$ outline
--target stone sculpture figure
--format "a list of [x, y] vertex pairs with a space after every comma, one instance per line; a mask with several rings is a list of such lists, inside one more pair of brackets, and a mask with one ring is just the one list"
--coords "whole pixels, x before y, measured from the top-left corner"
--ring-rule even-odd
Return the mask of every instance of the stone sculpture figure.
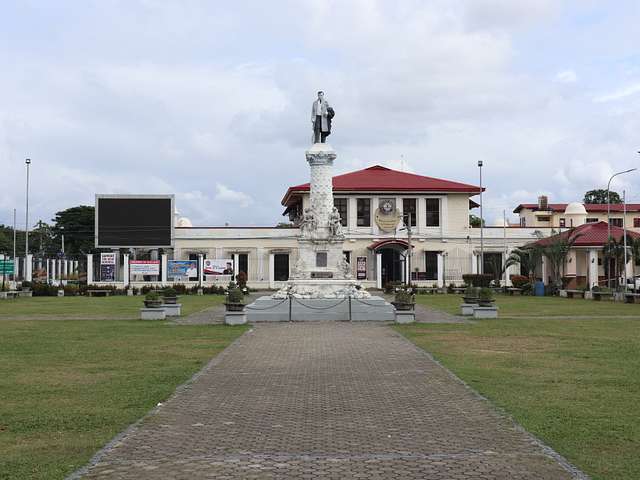
[[339, 212], [337, 208], [333, 207], [332, 211], [329, 217], [329, 223], [330, 231], [332, 236], [342, 236], [342, 230], [341, 217]]
[[325, 143], [326, 137], [331, 134], [331, 128], [332, 118], [336, 115], [333, 109], [328, 102], [324, 97], [324, 91], [317, 91], [318, 98], [312, 104], [311, 120], [313, 131], [313, 143]]
[[300, 228], [303, 235], [311, 235], [315, 232], [317, 228], [317, 224], [314, 213], [312, 208], [306, 208], [304, 211], [302, 220], [300, 224]]
[[341, 272], [344, 279], [351, 279], [352, 277], [351, 268], [350, 264], [347, 260], [345, 255], [343, 255], [339, 263], [338, 268], [339, 266], [339, 271]]

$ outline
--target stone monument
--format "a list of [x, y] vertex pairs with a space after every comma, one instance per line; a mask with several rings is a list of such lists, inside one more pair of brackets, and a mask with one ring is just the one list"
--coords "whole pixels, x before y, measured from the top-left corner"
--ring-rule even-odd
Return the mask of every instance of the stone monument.
[[[394, 307], [382, 298], [372, 296], [352, 277], [351, 268], [343, 253], [344, 238], [340, 215], [333, 202], [333, 164], [337, 156], [331, 146], [324, 142], [326, 136], [322, 126], [322, 115], [334, 115], [333, 109], [326, 108], [321, 104], [326, 102], [320, 92], [312, 110], [315, 143], [306, 152], [306, 159], [310, 168], [310, 206], [304, 210], [300, 223], [300, 233], [298, 237], [298, 257], [287, 284], [273, 295], [258, 298], [253, 304], [247, 306], [248, 321], [325, 320], [384, 320], [393, 321], [395, 317]], [[317, 133], [322, 130], [322, 137]]]

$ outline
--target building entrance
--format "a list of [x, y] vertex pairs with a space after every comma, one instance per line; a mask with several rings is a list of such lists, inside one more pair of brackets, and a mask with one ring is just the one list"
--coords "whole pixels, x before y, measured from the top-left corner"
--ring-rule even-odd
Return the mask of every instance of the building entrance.
[[403, 276], [405, 258], [397, 248], [384, 248], [379, 251], [381, 254], [381, 264], [382, 284], [384, 287], [387, 283], [396, 282], [403, 282]]

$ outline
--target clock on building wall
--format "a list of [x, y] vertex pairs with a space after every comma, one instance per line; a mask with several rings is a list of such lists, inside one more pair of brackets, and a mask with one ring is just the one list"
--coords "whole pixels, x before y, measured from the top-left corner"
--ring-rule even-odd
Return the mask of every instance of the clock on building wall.
[[375, 221], [379, 228], [384, 232], [391, 232], [396, 230], [400, 220], [400, 214], [396, 207], [396, 203], [395, 198], [384, 198], [379, 200], [379, 205], [375, 212]]

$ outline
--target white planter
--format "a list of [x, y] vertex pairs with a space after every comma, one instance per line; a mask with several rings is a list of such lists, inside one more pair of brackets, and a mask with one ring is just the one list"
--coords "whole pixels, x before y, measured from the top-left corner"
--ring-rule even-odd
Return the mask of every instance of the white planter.
[[473, 313], [474, 318], [485, 319], [498, 318], [498, 306], [491, 306], [487, 307], [481, 306], [475, 306]]
[[593, 293], [590, 291], [585, 291], [584, 296], [584, 298], [589, 300], [593, 300]]
[[140, 318], [143, 320], [164, 320], [166, 317], [165, 309], [161, 308], [140, 308]]
[[395, 322], [399, 324], [407, 324], [415, 322], [415, 310], [396, 310], [395, 315]]
[[65, 290], [61, 289], [57, 291], [57, 296], [60, 297], [64, 297], [64, 291]]
[[478, 307], [478, 304], [466, 303], [462, 303], [461, 306], [461, 315], [466, 316], [473, 316], [474, 314], [474, 309]]
[[247, 323], [246, 311], [226, 311], [224, 320], [225, 324], [230, 325], [240, 325]]
[[565, 290], [559, 290], [559, 296], [562, 297], [566, 297], [564, 298], [568, 297], [567, 291]]
[[181, 304], [164, 304], [162, 308], [163, 308], [167, 317], [181, 316]]

